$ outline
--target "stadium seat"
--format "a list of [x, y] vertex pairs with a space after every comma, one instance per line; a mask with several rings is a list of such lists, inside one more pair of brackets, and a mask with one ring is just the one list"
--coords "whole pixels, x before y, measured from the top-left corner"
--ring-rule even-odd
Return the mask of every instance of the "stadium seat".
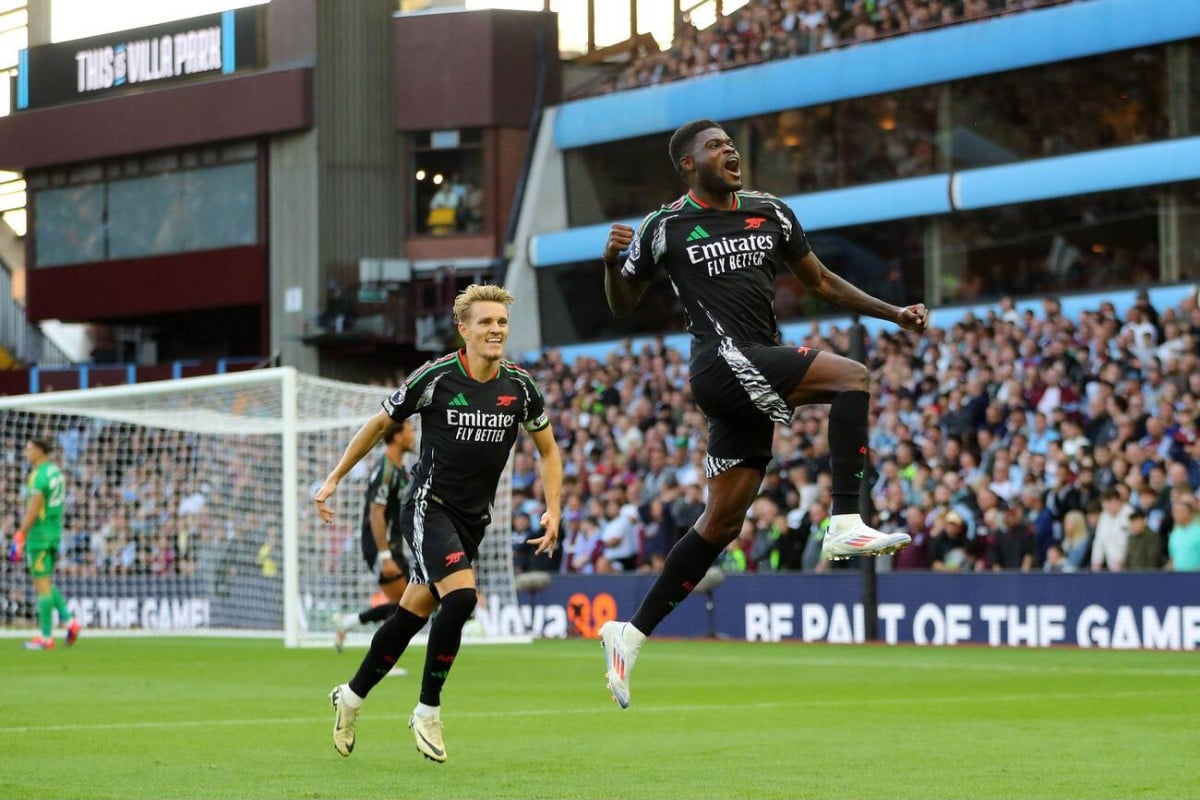
[[457, 216], [456, 209], [452, 208], [436, 208], [430, 210], [427, 220], [427, 223], [430, 233], [436, 235], [445, 235], [452, 232], [456, 229], [457, 221]]

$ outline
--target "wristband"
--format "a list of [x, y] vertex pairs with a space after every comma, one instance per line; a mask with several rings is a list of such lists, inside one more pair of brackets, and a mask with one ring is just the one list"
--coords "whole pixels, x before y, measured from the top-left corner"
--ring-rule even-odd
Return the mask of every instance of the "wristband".
[[383, 550], [377, 554], [375, 564], [376, 568], [381, 568], [383, 563], [384, 562], [394, 560], [390, 550]]

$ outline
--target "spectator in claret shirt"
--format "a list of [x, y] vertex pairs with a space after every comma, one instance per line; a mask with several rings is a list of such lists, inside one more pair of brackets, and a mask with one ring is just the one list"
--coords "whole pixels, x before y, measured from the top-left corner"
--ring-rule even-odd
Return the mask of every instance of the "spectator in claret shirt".
[[913, 539], [910, 545], [893, 556], [892, 565], [892, 570], [920, 570], [929, 569], [931, 564], [930, 555], [931, 536], [928, 528], [925, 523], [925, 515], [921, 508], [911, 505], [905, 512], [905, 525], [903, 529]]

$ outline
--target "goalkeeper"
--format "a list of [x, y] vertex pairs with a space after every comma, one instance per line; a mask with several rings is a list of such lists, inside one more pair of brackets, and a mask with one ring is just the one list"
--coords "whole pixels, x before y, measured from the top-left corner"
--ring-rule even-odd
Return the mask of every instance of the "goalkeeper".
[[27, 650], [47, 650], [54, 647], [53, 630], [53, 614], [57, 609], [60, 622], [67, 626], [66, 644], [71, 645], [76, 641], [82, 625], [69, 613], [63, 594], [53, 585], [53, 573], [62, 536], [62, 520], [66, 489], [62, 472], [50, 459], [51, 445], [46, 439], [30, 438], [26, 444], [24, 454], [31, 467], [26, 484], [27, 505], [21, 526], [13, 537], [19, 548], [24, 547], [24, 558], [36, 590], [40, 633], [24, 645]]
[[342, 651], [347, 629], [353, 625], [383, 622], [395, 611], [408, 583], [408, 564], [403, 554], [403, 547], [398, 525], [402, 495], [409, 481], [402, 462], [404, 454], [413, 451], [415, 438], [412, 423], [406, 420], [403, 424], [392, 424], [383, 436], [385, 451], [372, 473], [365, 493], [361, 537], [362, 553], [369, 569], [376, 572], [381, 591], [388, 600], [360, 612], [335, 615], [335, 649]]

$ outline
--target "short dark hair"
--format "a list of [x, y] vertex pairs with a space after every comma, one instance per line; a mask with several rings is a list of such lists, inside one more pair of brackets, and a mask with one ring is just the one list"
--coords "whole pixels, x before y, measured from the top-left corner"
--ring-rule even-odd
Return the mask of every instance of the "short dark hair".
[[383, 441], [385, 445], [390, 445], [395, 438], [403, 431], [406, 423], [391, 423], [383, 435]]
[[676, 173], [682, 178], [683, 172], [679, 162], [690, 148], [696, 135], [700, 132], [712, 128], [723, 128], [718, 122], [710, 119], [698, 119], [687, 123], [676, 129], [669, 140], [669, 155]]
[[40, 437], [32, 437], [28, 440], [31, 443], [45, 454], [49, 455], [53, 449], [53, 445], [49, 439]]

